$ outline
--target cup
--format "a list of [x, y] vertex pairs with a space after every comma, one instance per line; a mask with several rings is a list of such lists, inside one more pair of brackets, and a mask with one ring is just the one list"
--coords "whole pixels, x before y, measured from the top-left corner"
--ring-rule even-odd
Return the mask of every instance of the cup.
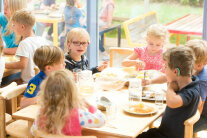
[[163, 104], [164, 97], [164, 93], [162, 92], [155, 92], [155, 104], [160, 108], [162, 108]]
[[94, 81], [92, 75], [92, 71], [88, 70], [83, 70], [85, 71], [81, 71], [79, 75], [79, 89], [80, 93], [85, 94], [89, 94], [93, 93], [94, 89]]
[[135, 105], [140, 102], [142, 101], [142, 90], [141, 79], [133, 78], [134, 79], [130, 79], [129, 82], [129, 89], [128, 87], [129, 95], [129, 107]]
[[82, 70], [80, 69], [75, 68], [75, 69], [72, 70], [72, 71], [74, 75], [74, 80], [77, 85], [79, 82], [79, 77]]
[[111, 104], [107, 106], [106, 107], [106, 114], [107, 122], [111, 122], [115, 121], [117, 114], [117, 105], [114, 103]]

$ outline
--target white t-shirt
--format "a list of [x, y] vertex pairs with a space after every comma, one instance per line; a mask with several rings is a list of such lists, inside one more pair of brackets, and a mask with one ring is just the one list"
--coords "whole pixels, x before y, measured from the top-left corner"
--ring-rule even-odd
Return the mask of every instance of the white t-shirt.
[[1, 85], [1, 84], [4, 72], [5, 68], [5, 61], [3, 57], [4, 56], [0, 56], [0, 87]]
[[48, 41], [43, 38], [39, 36], [31, 36], [33, 37], [29, 37], [25, 39], [20, 42], [16, 52], [16, 56], [22, 57], [26, 57], [28, 58], [28, 62], [26, 68], [22, 70], [21, 75], [21, 77], [24, 82], [25, 83], [29, 82], [29, 80], [35, 76], [35, 71], [34, 69], [35, 65], [33, 61], [34, 52], [35, 52], [37, 48], [39, 48], [44, 45], [49, 45]]

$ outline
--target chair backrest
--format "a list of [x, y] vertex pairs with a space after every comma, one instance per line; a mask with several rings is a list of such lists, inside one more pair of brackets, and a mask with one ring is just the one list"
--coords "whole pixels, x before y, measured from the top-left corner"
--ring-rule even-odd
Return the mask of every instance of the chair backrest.
[[184, 138], [192, 138], [193, 136], [193, 125], [199, 120], [200, 116], [200, 114], [198, 110], [197, 111], [195, 114], [196, 115], [194, 115], [188, 119], [184, 122], [185, 128]]
[[[24, 84], [20, 85], [11, 87], [7, 86], [6, 85], [7, 89], [4, 89], [4, 92], [3, 90], [0, 96], [0, 133], [1, 131], [0, 136], [0, 138], [4, 138], [6, 136], [5, 129], [5, 120], [6, 104], [6, 100], [11, 100], [12, 112], [13, 113], [17, 111], [17, 97], [24, 92], [27, 86], [27, 84]], [[15, 84], [12, 84], [9, 86], [13, 85]]]
[[146, 45], [144, 36], [145, 38], [147, 28], [151, 25], [154, 24], [158, 23], [157, 17], [157, 13], [153, 11], [146, 13], [137, 17], [131, 19], [124, 22], [123, 25], [127, 41], [129, 46], [133, 46], [131, 47], [137, 46], [141, 46]]
[[0, 88], [0, 94], [4, 92], [5, 90], [10, 89], [18, 85], [17, 84], [16, 82], [13, 82], [8, 85], [2, 88]]
[[[131, 48], [124, 48], [110, 47], [109, 51], [110, 55], [110, 67], [114, 67], [112, 66], [115, 65], [118, 67], [121, 67], [120, 62], [121, 64], [122, 60], [128, 56], [133, 53], [133, 49]], [[117, 56], [119, 57], [116, 57]]]
[[96, 136], [68, 136], [60, 135], [48, 134], [44, 132], [38, 130], [34, 130], [34, 137], [37, 138], [96, 138]]

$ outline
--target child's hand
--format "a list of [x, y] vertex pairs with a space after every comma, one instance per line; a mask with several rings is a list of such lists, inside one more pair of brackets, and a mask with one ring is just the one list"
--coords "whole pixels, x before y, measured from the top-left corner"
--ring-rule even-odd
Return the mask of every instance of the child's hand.
[[151, 84], [151, 80], [143, 79], [142, 80], [142, 86], [150, 85]]
[[136, 69], [144, 69], [146, 65], [145, 62], [138, 60], [136, 62]]
[[108, 61], [104, 61], [101, 65], [97, 67], [98, 72], [99, 71], [102, 71], [106, 68], [108, 67]]
[[177, 81], [171, 81], [173, 82], [168, 82], [167, 85], [168, 85], [168, 89], [171, 89], [176, 92], [177, 91], [179, 91], [179, 87]]

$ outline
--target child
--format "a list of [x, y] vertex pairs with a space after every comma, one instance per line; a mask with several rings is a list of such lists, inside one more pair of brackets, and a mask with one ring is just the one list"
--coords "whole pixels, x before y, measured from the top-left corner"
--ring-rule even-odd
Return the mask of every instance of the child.
[[21, 38], [16, 38], [16, 36], [12, 29], [12, 24], [10, 20], [10, 19], [15, 12], [15, 11], [19, 10], [23, 8], [26, 8], [27, 0], [4, 0], [4, 14], [2, 13], [0, 13], [0, 25], [2, 37], [5, 43], [4, 53], [6, 54], [10, 54], [14, 55], [16, 52], [18, 46], [18, 42], [15, 42], [15, 37], [17, 41], [18, 40]]
[[165, 63], [164, 67], [168, 84], [168, 88], [166, 94], [166, 102], [167, 106], [166, 108], [159, 128], [150, 129], [150, 130], [139, 135], [138, 138], [144, 138], [148, 137], [159, 138], [165, 137], [172, 138], [183, 138], [184, 136], [184, 121], [186, 120], [195, 114], [197, 110], [200, 98], [199, 93], [200, 92], [199, 81], [197, 77], [193, 76], [192, 77], [192, 72], [194, 64], [194, 54], [192, 50], [190, 48], [181, 46], [179, 47], [174, 47], [167, 50], [163, 55], [163, 59]]
[[61, 71], [52, 72], [43, 82], [40, 87], [41, 92], [40, 93], [40, 102], [41, 108], [39, 113], [32, 127], [31, 131], [37, 129], [43, 131], [47, 133], [59, 134], [77, 136], [81, 136], [81, 127], [99, 127], [103, 125], [105, 121], [104, 115], [98, 110], [94, 107], [88, 104], [87, 103], [83, 104], [85, 100], [81, 99], [79, 94], [78, 96], [77, 88], [74, 82], [71, 77], [72, 73], [67, 70], [59, 70]]
[[146, 40], [148, 45], [145, 47], [140, 47], [134, 48], [134, 53], [127, 57], [122, 63], [123, 66], [127, 67], [132, 66], [136, 66], [139, 70], [141, 69], [148, 70], [152, 69], [164, 71], [160, 69], [162, 69], [163, 62], [164, 63], [162, 59], [163, 47], [168, 38], [168, 32], [167, 28], [162, 25], [158, 24], [153, 24], [155, 25], [152, 25], [148, 28], [147, 33]]
[[30, 80], [27, 86], [27, 88], [22, 99], [20, 103], [20, 106], [23, 108], [32, 104], [36, 104], [37, 103], [36, 96], [39, 90], [39, 86], [41, 83], [45, 78], [47, 76], [52, 72], [58, 70], [63, 69], [65, 68], [64, 55], [63, 51], [58, 47], [52, 46], [42, 46], [35, 51], [34, 58], [33, 57], [34, 62], [38, 67], [40, 70], [40, 71], [35, 77]]
[[[65, 56], [66, 68], [72, 71], [74, 70], [72, 69], [80, 69], [85, 70], [87, 69], [89, 65], [88, 66], [88, 61], [85, 56], [84, 53], [85, 53], [90, 42], [90, 37], [88, 33], [85, 29], [79, 28], [73, 28], [67, 35], [67, 39], [66, 41], [68, 49], [68, 53]], [[95, 67], [91, 69], [93, 73], [99, 72], [103, 70], [108, 66], [108, 62], [103, 62], [103, 64], [101, 66], [97, 67]]]
[[17, 50], [16, 55], [20, 57], [20, 59], [18, 62], [10, 63], [6, 63], [5, 67], [8, 69], [20, 69], [22, 70], [21, 74], [21, 78], [25, 84], [26, 83], [30, 81], [29, 80], [35, 76], [35, 72], [34, 70], [35, 66], [33, 61], [33, 57], [35, 50], [43, 45], [47, 45], [48, 43], [46, 40], [40, 37], [34, 35], [33, 30], [33, 26], [35, 22], [35, 17], [28, 11], [23, 9], [16, 12], [14, 14], [11, 20], [12, 20], [13, 25], [13, 29], [16, 35], [20, 35], [22, 37], [22, 41], [20, 42]]
[[194, 128], [194, 132], [197, 132], [202, 130], [206, 130], [207, 128], [207, 99], [206, 101], [207, 95], [207, 65], [206, 67], [207, 61], [207, 42], [202, 40], [194, 39], [196, 40], [191, 40], [186, 43], [185, 46], [189, 47], [194, 51], [196, 59], [194, 69], [194, 75], [196, 75], [199, 79], [200, 90], [200, 94], [202, 102], [201, 107], [200, 105], [199, 110], [201, 115], [199, 121], [195, 123]]
[[5, 68], [5, 63], [4, 59], [2, 55], [3, 51], [3, 46], [4, 48], [3, 43], [2, 37], [0, 34], [0, 87], [1, 85], [2, 80], [3, 76], [3, 75]]

